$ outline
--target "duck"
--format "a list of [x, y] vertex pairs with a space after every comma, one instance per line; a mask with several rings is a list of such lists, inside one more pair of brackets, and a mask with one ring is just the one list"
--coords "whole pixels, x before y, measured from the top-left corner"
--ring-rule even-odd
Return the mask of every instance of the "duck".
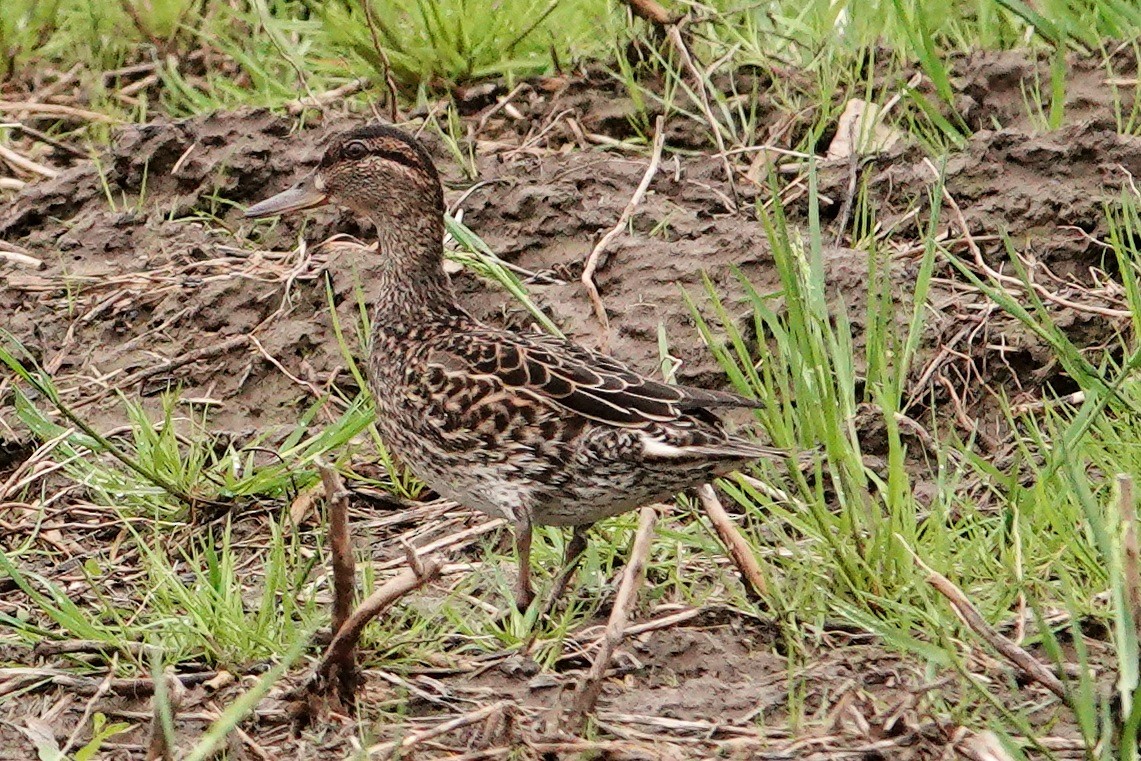
[[759, 408], [760, 401], [735, 393], [666, 383], [639, 373], [620, 360], [552, 334], [506, 330], [477, 320], [459, 304], [444, 266], [445, 200], [441, 180], [430, 154], [419, 140], [394, 126], [374, 122], [330, 136], [316, 169], [299, 183], [245, 210], [246, 218], [291, 214], [330, 203], [343, 207], [376, 227], [376, 307], [366, 371], [380, 436], [388, 451], [437, 494], [484, 513], [505, 519], [513, 531], [518, 570], [513, 590], [515, 605], [525, 612], [535, 599], [530, 558], [534, 526], [571, 527], [561, 571], [549, 594], [551, 603], [563, 594], [588, 543], [588, 530], [597, 521], [665, 500], [764, 458], [785, 458], [785, 453], [728, 431], [717, 413], [734, 408]]

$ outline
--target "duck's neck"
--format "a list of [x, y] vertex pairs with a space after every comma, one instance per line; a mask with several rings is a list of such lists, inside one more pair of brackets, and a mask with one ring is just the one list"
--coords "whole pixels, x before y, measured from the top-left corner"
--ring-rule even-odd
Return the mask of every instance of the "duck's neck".
[[377, 306], [376, 329], [402, 332], [432, 318], [451, 314], [456, 308], [454, 294], [448, 277], [443, 268], [443, 240], [444, 228], [442, 216], [416, 216], [401, 220], [396, 224], [377, 223], [379, 269], [379, 302]]

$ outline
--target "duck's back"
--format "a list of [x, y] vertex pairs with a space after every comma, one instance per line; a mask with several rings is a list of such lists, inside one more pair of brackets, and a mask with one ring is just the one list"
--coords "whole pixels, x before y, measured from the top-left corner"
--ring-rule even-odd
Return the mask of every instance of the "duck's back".
[[663, 499], [772, 451], [726, 433], [710, 407], [757, 406], [754, 401], [732, 394], [669, 385], [641, 377], [620, 362], [554, 336], [512, 333], [485, 326], [461, 312], [415, 325], [402, 336], [377, 333], [371, 377], [382, 438], [399, 458], [438, 493], [486, 512], [509, 517], [525, 509], [538, 524], [580, 525]]

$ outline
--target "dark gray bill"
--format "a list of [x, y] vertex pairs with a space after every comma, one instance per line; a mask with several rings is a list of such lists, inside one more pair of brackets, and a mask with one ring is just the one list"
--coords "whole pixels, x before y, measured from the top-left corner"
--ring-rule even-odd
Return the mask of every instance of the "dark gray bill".
[[292, 212], [314, 207], [327, 203], [327, 195], [316, 187], [316, 175], [311, 175], [293, 187], [256, 204], [248, 208], [245, 212], [245, 218], [260, 218]]

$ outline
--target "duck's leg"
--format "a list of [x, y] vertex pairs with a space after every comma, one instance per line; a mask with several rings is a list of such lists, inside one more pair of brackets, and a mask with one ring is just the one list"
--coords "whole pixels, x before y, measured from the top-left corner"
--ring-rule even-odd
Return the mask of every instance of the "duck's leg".
[[513, 519], [513, 526], [519, 567], [515, 592], [515, 604], [520, 611], [526, 611], [535, 596], [531, 583], [530, 553], [532, 540], [532, 525], [530, 513], [522, 508]]
[[574, 527], [572, 536], [565, 549], [562, 572], [555, 583], [543, 610], [543, 615], [548, 615], [554, 608], [565, 592], [579, 565], [587, 546], [587, 534], [593, 523]]

